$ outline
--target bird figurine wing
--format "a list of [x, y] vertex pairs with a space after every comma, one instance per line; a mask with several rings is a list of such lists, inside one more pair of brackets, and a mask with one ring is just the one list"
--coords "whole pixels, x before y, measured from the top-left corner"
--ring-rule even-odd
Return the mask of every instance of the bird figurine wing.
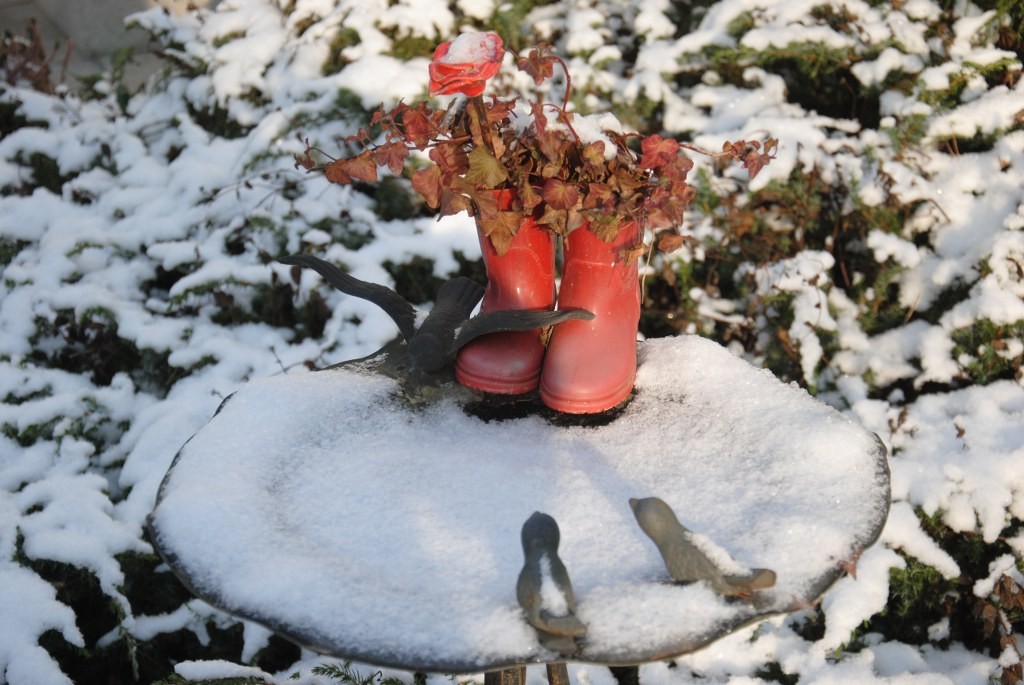
[[592, 320], [595, 314], [583, 309], [567, 309], [554, 311], [546, 310], [504, 310], [482, 313], [464, 323], [457, 333], [453, 345], [452, 353], [457, 351], [476, 338], [489, 333], [519, 331], [527, 331], [554, 325], [570, 320]]
[[390, 288], [358, 279], [347, 274], [331, 263], [310, 255], [292, 255], [277, 259], [280, 263], [311, 268], [318, 272], [327, 282], [341, 292], [369, 301], [381, 308], [395, 322], [404, 338], [409, 341], [415, 333], [416, 311], [412, 305]]
[[440, 371], [457, 348], [452, 347], [456, 334], [456, 329], [466, 321], [484, 294], [484, 288], [468, 278], [458, 277], [444, 283], [437, 293], [434, 306], [409, 342], [409, 354], [418, 368], [430, 373]]
[[418, 330], [422, 333], [437, 334], [441, 332], [454, 336], [456, 328], [468, 320], [484, 293], [484, 287], [466, 277], [457, 277], [442, 284], [435, 298], [435, 304]]

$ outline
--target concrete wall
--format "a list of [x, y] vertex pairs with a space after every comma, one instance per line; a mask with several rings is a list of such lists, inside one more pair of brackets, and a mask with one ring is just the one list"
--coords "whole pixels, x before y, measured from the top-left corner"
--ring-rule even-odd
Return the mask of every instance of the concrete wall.
[[145, 45], [145, 37], [140, 31], [128, 31], [124, 25], [124, 18], [130, 14], [160, 5], [175, 13], [187, 11], [190, 7], [214, 5], [217, 0], [0, 0], [0, 32], [6, 31], [16, 35], [24, 35], [29, 18], [36, 20], [48, 48], [59, 47], [58, 55], [63, 56], [65, 47], [70, 40], [73, 48], [69, 71], [71, 76], [98, 73], [104, 69], [112, 53], [125, 46], [141, 47]]

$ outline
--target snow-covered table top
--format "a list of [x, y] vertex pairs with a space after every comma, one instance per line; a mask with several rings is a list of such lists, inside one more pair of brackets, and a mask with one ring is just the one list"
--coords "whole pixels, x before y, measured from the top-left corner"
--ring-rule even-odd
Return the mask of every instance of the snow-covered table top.
[[[163, 484], [149, 526], [160, 551], [195, 593], [226, 610], [262, 623], [306, 646], [334, 655], [412, 670], [458, 673], [561, 658], [541, 647], [517, 604], [514, 585], [523, 563], [519, 528], [535, 510], [553, 515], [561, 530], [560, 555], [568, 569], [588, 635], [576, 661], [635, 663], [682, 654], [765, 615], [790, 611], [813, 602], [878, 535], [889, 509], [889, 478], [884, 448], [873, 434], [806, 394], [701, 338], [683, 337], [641, 342], [636, 396], [620, 417], [602, 427], [556, 426], [537, 416], [488, 423], [463, 411], [457, 391], [433, 404], [413, 408], [396, 398], [394, 380], [346, 369], [268, 378], [246, 384], [181, 450]], [[655, 547], [635, 522], [628, 500], [650, 496], [665, 499], [688, 528], [706, 537], [742, 565], [775, 569], [779, 582], [750, 601], [720, 599], [704, 583], [673, 585]]]

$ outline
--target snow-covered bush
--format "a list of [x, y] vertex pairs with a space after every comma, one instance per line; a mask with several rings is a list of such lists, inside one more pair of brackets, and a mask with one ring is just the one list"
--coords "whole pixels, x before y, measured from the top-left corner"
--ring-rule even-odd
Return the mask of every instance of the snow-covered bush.
[[[283, 253], [310, 252], [425, 303], [442, 277], [480, 273], [471, 219], [434, 220], [397, 176], [378, 187], [339, 187], [295, 169], [292, 158], [309, 144], [338, 152], [376, 106], [425, 96], [428, 58], [436, 43], [465, 27], [499, 30], [514, 50], [547, 39], [568, 57], [580, 111], [613, 110], [638, 131], [675, 135], [707, 148], [764, 132], [780, 139], [779, 156], [749, 187], [728, 170], [704, 169], [679, 252], [653, 258], [646, 279], [645, 335], [701, 333], [812, 391], [876, 431], [891, 450], [894, 505], [883, 538], [815, 609], [757, 626], [674, 663], [643, 667], [642, 682], [1013, 682], [1020, 677], [1024, 540], [1024, 78], [1024, 14], [1014, 3], [737, 0], [686, 3], [652, 0], [221, 0], [216, 9], [173, 18], [156, 9], [133, 17], [167, 64], [140, 93], [128, 93], [116, 73], [89, 80], [85, 96], [29, 80], [9, 37], [4, 43], [0, 112], [0, 683], [151, 682], [180, 675], [329, 682], [332, 669], [309, 670], [322, 660], [193, 599], [154, 554], [143, 529], [159, 483], [178, 447], [209, 418], [220, 401], [247, 379], [364, 356], [396, 333], [382, 311], [272, 261]], [[608, 682], [603, 670], [578, 666], [574, 680]]]

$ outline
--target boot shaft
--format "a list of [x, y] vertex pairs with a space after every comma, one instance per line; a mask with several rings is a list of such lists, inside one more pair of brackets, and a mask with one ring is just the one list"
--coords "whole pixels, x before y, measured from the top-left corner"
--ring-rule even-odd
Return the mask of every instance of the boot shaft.
[[633, 386], [636, 370], [636, 340], [640, 310], [640, 295], [637, 258], [630, 256], [640, 236], [637, 224], [631, 221], [622, 227], [612, 242], [605, 242], [584, 227], [573, 231], [565, 241], [565, 259], [558, 299], [558, 309], [581, 308], [596, 314], [594, 319], [569, 321], [556, 326], [547, 351], [540, 383], [541, 400], [549, 407], [563, 413], [582, 414], [599, 413], [614, 407], [627, 398]]
[[[488, 279], [481, 307], [482, 312], [509, 310], [552, 310], [555, 303], [555, 244], [553, 234], [540, 228], [531, 217], [522, 220], [506, 252], [499, 256], [490, 239], [478, 228], [478, 236]], [[524, 331], [487, 335], [473, 341], [461, 350], [456, 363], [456, 378], [463, 385], [484, 392], [500, 394], [521, 394], [537, 389], [544, 352], [540, 329], [533, 331]], [[499, 209], [508, 210], [513, 206], [515, 191], [495, 191]]]
[[[550, 232], [539, 227], [532, 217], [524, 217], [506, 253], [500, 257], [490, 239], [478, 228], [478, 237], [487, 274], [488, 280], [481, 308], [483, 312], [507, 309], [553, 309], [555, 301], [555, 237]], [[508, 210], [513, 206], [516, 194], [513, 190], [495, 191], [499, 210]]]
[[489, 238], [478, 230], [478, 235], [488, 279], [481, 308], [483, 312], [507, 309], [552, 309], [555, 301], [555, 239], [551, 233], [538, 227], [532, 219], [524, 219], [505, 254], [499, 256]]
[[636, 263], [635, 258], [630, 258], [630, 251], [639, 244], [641, 236], [638, 224], [634, 221], [623, 223], [612, 241], [604, 241], [585, 225], [569, 233], [564, 242], [566, 262], [571, 258], [580, 261], [611, 266], [619, 264]]
[[[559, 308], [585, 308], [600, 316], [601, 312], [589, 308], [599, 303], [617, 310], [616, 316], [621, 319], [624, 313], [617, 311], [626, 306], [630, 313], [626, 318], [630, 318], [635, 307], [638, 321], [640, 301], [638, 259], [630, 254], [641, 237], [636, 222], [629, 222], [622, 227], [614, 240], [607, 243], [585, 228], [580, 228], [570, 233], [564, 243], [564, 262], [558, 302]], [[597, 326], [601, 325], [595, 320], [587, 323]]]

